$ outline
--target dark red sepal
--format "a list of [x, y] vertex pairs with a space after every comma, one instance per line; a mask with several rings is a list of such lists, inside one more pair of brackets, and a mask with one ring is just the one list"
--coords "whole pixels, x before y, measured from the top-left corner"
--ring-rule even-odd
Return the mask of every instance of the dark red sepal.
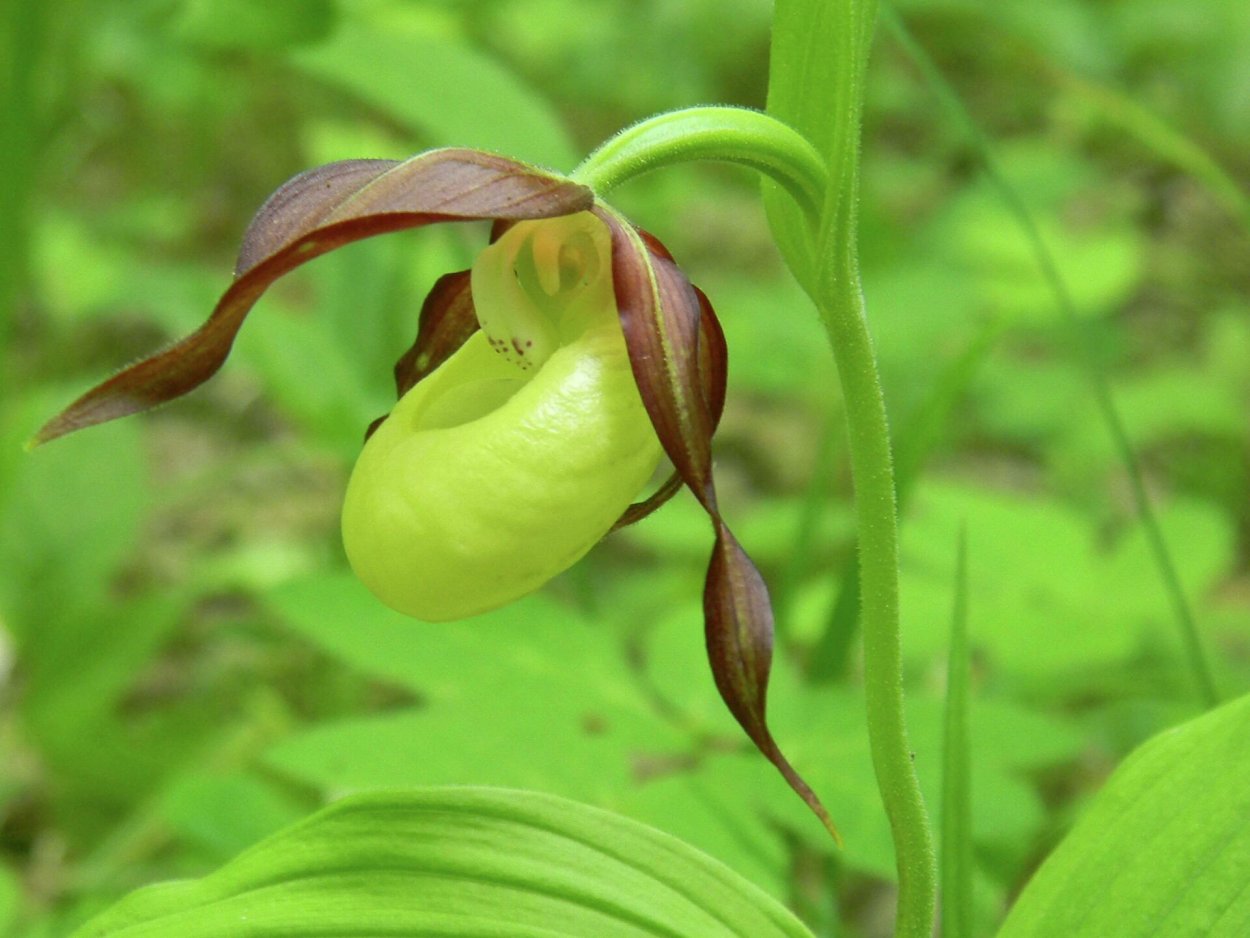
[[[465, 270], [445, 275], [436, 282], [423, 304], [418, 323], [418, 332], [412, 346], [399, 358], [394, 367], [397, 400], [401, 398], [419, 382], [430, 374], [458, 350], [479, 327], [470, 289], [471, 271]], [[366, 430], [365, 439], [369, 438], [389, 414], [375, 419]]]
[[[724, 409], [727, 379], [727, 350], [724, 334], [714, 310], [705, 294], [692, 285], [701, 307], [698, 347], [698, 364], [700, 383], [711, 413], [713, 430], [718, 426]], [[672, 498], [682, 488], [683, 482], [680, 473], [674, 472], [653, 494], [643, 501], [631, 504], [612, 528], [616, 530], [638, 522], [651, 514]], [[648, 248], [654, 254], [653, 245], [658, 245], [667, 257], [667, 251], [659, 243], [642, 231]]]
[[724, 340], [717, 323], [713, 335], [703, 322], [716, 322], [706, 298], [693, 287], [663, 247], [602, 206], [595, 211], [608, 224], [612, 236], [613, 280], [620, 318], [637, 385], [660, 442], [679, 475], [710, 516], [716, 538], [704, 590], [705, 639], [714, 680], [728, 708], [750, 738], [840, 843], [840, 838], [823, 804], [781, 752], [766, 723], [766, 702], [773, 647], [774, 624], [768, 592], [762, 577], [720, 515], [713, 478], [711, 440], [724, 403], [725, 373]]
[[456, 352], [479, 327], [470, 289], [471, 271], [465, 270], [445, 275], [436, 282], [423, 304], [418, 323], [418, 331], [412, 347], [401, 356], [394, 368], [397, 398], [401, 397]]
[[594, 195], [583, 186], [525, 164], [475, 150], [449, 149], [426, 152], [403, 162], [368, 160], [334, 163], [298, 175], [278, 189], [262, 207], [247, 230], [236, 266], [236, 278], [201, 328], [175, 344], [127, 368], [92, 389], [43, 426], [31, 442], [35, 446], [75, 430], [148, 409], [189, 392], [214, 375], [226, 359], [242, 323], [257, 300], [276, 279], [313, 258], [351, 242], [383, 233], [444, 221], [550, 218], [589, 209]]

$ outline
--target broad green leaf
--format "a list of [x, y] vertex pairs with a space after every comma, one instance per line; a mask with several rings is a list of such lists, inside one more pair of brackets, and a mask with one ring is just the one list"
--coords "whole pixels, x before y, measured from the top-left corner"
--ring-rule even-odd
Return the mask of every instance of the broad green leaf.
[[733, 718], [719, 703], [714, 681], [706, 665], [706, 652], [700, 624], [702, 612], [698, 596], [688, 595], [680, 599], [670, 599], [663, 610], [653, 610], [651, 624], [642, 637], [645, 672], [649, 685], [665, 704], [681, 714], [681, 722], [695, 734], [702, 736], [714, 735], [731, 739], [735, 736]]
[[[780, 741], [793, 752], [796, 766], [810, 776], [842, 830], [847, 848], [839, 855], [852, 867], [887, 879], [896, 876], [893, 850], [871, 763], [862, 699], [848, 691], [820, 689], [805, 693], [781, 684], [775, 698], [774, 716]], [[1020, 773], [1032, 759], [1019, 750], [1035, 738], [1046, 750], [1032, 765], [1052, 765], [1072, 758], [1080, 749], [1080, 738], [1063, 722], [1001, 703], [978, 700], [970, 709], [970, 735], [977, 743], [970, 788], [977, 793], [972, 808], [972, 835], [977, 845], [998, 848], [1035, 837], [1045, 820], [1041, 800]], [[927, 804], [941, 802], [942, 706], [938, 699], [912, 694], [906, 709], [910, 743]], [[777, 799], [765, 794], [762, 781], [757, 783], [759, 802], [780, 822], [819, 849], [821, 844], [811, 837], [813, 825], [800, 826]], [[948, 587], [946, 616], [950, 617]]]
[[[1129, 374], [1115, 382], [1113, 390], [1130, 438], [1141, 448], [1162, 449], [1176, 454], [1168, 470], [1174, 479], [1196, 472], [1210, 472], [1210, 480], [1205, 487], [1207, 493], [1240, 485], [1239, 493], [1246, 492], [1244, 469], [1239, 476], [1236, 461], [1225, 459], [1206, 469], [1211, 452], [1230, 452], [1224, 447], [1240, 447], [1245, 436], [1245, 404], [1236, 383], [1212, 371], [1207, 361]], [[1102, 422], [1092, 414], [1083, 414], [1081, 419], [1074, 419], [1071, 407], [1062, 416], [1056, 411], [1055, 422], [1061, 425], [1059, 444], [1051, 448], [1050, 460], [1063, 482], [1075, 488], [1088, 486], [1092, 479], [1102, 479], [1117, 457]], [[1184, 541], [1175, 541], [1178, 552]], [[1242, 500], [1230, 492], [1230, 500]]]
[[[804, 687], [796, 682], [794, 670], [781, 660], [776, 671], [772, 713], [779, 742], [794, 754], [796, 767], [812, 778], [844, 837], [845, 847], [836, 854], [848, 867], [887, 879], [895, 876], [893, 850], [870, 759], [862, 701], [854, 691]], [[972, 821], [975, 843], [996, 848], [1037, 833], [1045, 819], [1040, 801], [1023, 777], [1024, 773], [1073, 759], [1082, 747], [1081, 737], [1066, 722], [999, 702], [978, 700], [971, 708], [971, 736], [976, 742], [977, 757], [971, 785], [977, 793]], [[670, 790], [684, 786], [705, 793], [730, 828], [754, 829], [758, 814], [790, 830], [821, 852], [833, 848], [796, 802], [792, 804], [763, 763], [717, 752], [699, 756], [687, 772], [676, 768], [658, 783]], [[650, 630], [646, 643], [647, 672], [658, 694], [704, 739], [732, 738], [732, 724], [715, 710], [711, 678], [696, 669], [701, 653], [699, 637], [680, 627], [682, 616], [676, 613]], [[908, 699], [908, 720], [927, 799], [936, 804], [941, 785], [941, 707], [938, 700], [917, 696]], [[647, 813], [645, 819], [683, 836], [695, 837], [683, 820], [676, 826], [660, 814]], [[630, 796], [630, 804], [653, 810], [658, 798], [643, 789]], [[949, 620], [950, 591], [948, 579], [946, 613]]]
[[1115, 773], [1070, 834], [1051, 855], [1020, 896], [999, 938], [1068, 936], [1079, 938], [1167, 936], [1203, 938], [1236, 938], [1250, 933], [1250, 828], [1245, 821], [1250, 814], [1250, 748], [1246, 744], [1250, 715], [1249, 695], [1155, 737], [1130, 756]]
[[[721, 702], [706, 662], [698, 597], [689, 588], [703, 562], [699, 556], [680, 596], [650, 577], [646, 598], [623, 594], [603, 600], [632, 635], [640, 622], [656, 621], [646, 632], [647, 688], [682, 711], [679, 725], [657, 713], [635, 683], [611, 631], [592, 624], [541, 594], [460, 624], [432, 625], [414, 622], [379, 605], [352, 577], [323, 577], [289, 585], [274, 594], [272, 606], [293, 627], [345, 662], [419, 692], [429, 701], [425, 707], [320, 724], [277, 743], [264, 756], [266, 766], [323, 791], [415, 785], [464, 783], [535, 787], [616, 810], [686, 839], [778, 896], [786, 895], [784, 850], [758, 793], [759, 780], [773, 771], [764, 761], [744, 753], [693, 774], [692, 738], [710, 735], [733, 744], [741, 739], [739, 730]], [[795, 824], [812, 827], [811, 817], [799, 810]]]
[[459, 702], [489, 695], [500, 683], [543, 685], [551, 695], [559, 689], [574, 696], [595, 688], [595, 697], [637, 699], [612, 633], [541, 593], [527, 597], [501, 609], [453, 623], [431, 624], [417, 621], [384, 607], [347, 571], [294, 581], [266, 597], [272, 609], [296, 630], [345, 663], [418, 692], [434, 701]]
[[[741, 755], [716, 755], [702, 771], [688, 771], [688, 766], [697, 759], [684, 754], [674, 759], [641, 759], [638, 766], [647, 774], [606, 807], [663, 830], [716, 858], [776, 898], [792, 895], [791, 868], [792, 856], [782, 831], [764, 808], [766, 797], [759, 781], [772, 782], [774, 769], [744, 747]], [[798, 802], [793, 803], [796, 824], [816, 827]], [[774, 796], [792, 803], [793, 795], [781, 789]]]
[[163, 771], [188, 739], [179, 739], [177, 747], [147, 747], [136, 741], [134, 729], [119, 719], [117, 703], [161, 644], [177, 626], [186, 601], [175, 595], [153, 594], [123, 603], [106, 604], [78, 613], [42, 619], [36, 640], [28, 640], [22, 648], [27, 677], [22, 709], [27, 735], [41, 746], [42, 760], [59, 770], [63, 788], [76, 784], [95, 791], [96, 799], [128, 799]]
[[[347, 576], [295, 583], [275, 594], [274, 606], [288, 622], [343, 660], [423, 695], [425, 707], [319, 725], [280, 742], [265, 756], [268, 764], [323, 790], [469, 782], [514, 787], [537, 787], [608, 805], [635, 781], [637, 761], [670, 760], [687, 746], [687, 737], [662, 719], [631, 676], [612, 631], [594, 625], [540, 594], [463, 622], [433, 625], [417, 622], [384, 608]], [[689, 622], [697, 637], [700, 619]]]
[[[796, 768], [812, 777], [845, 839], [837, 858], [852, 868], [885, 878], [894, 877], [893, 850], [869, 755], [862, 701], [845, 689], [815, 689], [798, 684], [793, 670], [784, 659], [778, 661], [771, 707], [780, 743], [794, 752]], [[1003, 702], [978, 700], [970, 707], [971, 737], [977, 743], [971, 788], [977, 792], [972, 819], [975, 843], [998, 848], [1037, 832], [1045, 819], [1040, 801], [1023, 777], [1026, 773], [1074, 759], [1083, 746], [1079, 733], [1065, 722]], [[766, 765], [736, 755], [715, 754], [699, 757], [689, 772], [676, 770], [656, 783], [668, 790], [693, 787], [707, 796], [730, 828], [754, 829], [759, 814], [807, 839], [816, 850], [830, 849], [810, 820], [771, 778]], [[697, 620], [698, 610], [692, 607], [665, 616], [648, 631], [645, 642], [646, 669], [652, 687], [698, 736], [717, 740], [734, 737], [732, 723], [716, 706], [711, 677], [699, 669], [702, 653], [700, 637], [684, 625]], [[937, 700], [916, 696], [909, 699], [908, 722], [928, 800], [936, 805], [941, 783], [941, 707]], [[694, 819], [673, 821], [661, 814], [646, 813], [647, 821], [694, 840]], [[659, 796], [642, 787], [628, 797], [637, 810], [656, 810]], [[950, 615], [949, 573], [945, 593], [947, 620]]]
[[636, 764], [679, 760], [684, 738], [644, 710], [641, 697], [630, 703], [520, 679], [504, 681], [456, 702], [374, 716], [351, 718], [313, 727], [276, 744], [264, 757], [267, 765], [327, 792], [401, 786], [466, 783], [539, 788], [599, 804], [610, 804], [635, 782]]
[[[975, 387], [977, 413], [980, 422], [995, 438], [1019, 445], [1038, 447], [1069, 435], [1076, 415], [1083, 416], [1090, 412], [1088, 383], [1076, 364], [1060, 360], [1041, 360], [1022, 362], [1020, 357], [1001, 352], [988, 359]], [[1097, 443], [1100, 451], [1110, 448], [1105, 427], [1100, 418], [1090, 417], [1098, 420], [1099, 437]]]
[[77, 938], [179, 935], [184, 938], [239, 935], [242, 921], [251, 936], [341, 936], [404, 935], [515, 938], [681, 936], [803, 936], [811, 934], [789, 912], [747, 881], [676, 839], [613, 814], [547, 795], [498, 789], [450, 788], [371, 794], [349, 798], [270, 838], [203, 879], [157, 885], [138, 891], [76, 932]]

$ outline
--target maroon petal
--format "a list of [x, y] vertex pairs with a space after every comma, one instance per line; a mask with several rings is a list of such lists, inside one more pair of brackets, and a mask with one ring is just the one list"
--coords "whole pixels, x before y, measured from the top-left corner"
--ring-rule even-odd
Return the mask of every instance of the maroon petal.
[[711, 668], [722, 698], [745, 732], [840, 843], [840, 838], [825, 808], [781, 752], [766, 723], [766, 694], [771, 666], [774, 626], [770, 600], [763, 578], [720, 516], [713, 479], [711, 438], [724, 403], [725, 350], [720, 328], [702, 325], [716, 322], [709, 303], [686, 279], [665, 249], [607, 209], [597, 207], [596, 212], [609, 226], [612, 236], [614, 286], [621, 322], [639, 391], [660, 440], [678, 474], [707, 511], [717, 535], [704, 590], [705, 637]]
[[447, 220], [550, 218], [588, 209], [594, 201], [590, 189], [522, 163], [473, 150], [451, 149], [426, 152], [403, 162], [373, 160], [336, 163], [303, 173], [282, 186], [262, 207], [246, 232], [236, 268], [236, 278], [201, 329], [170, 347], [132, 365], [85, 394], [42, 427], [31, 443], [38, 444], [84, 427], [139, 412], [189, 392], [213, 375], [225, 360], [246, 315], [272, 282], [308, 260], [348, 243], [379, 234]]
[[713, 432], [718, 427], [723, 413], [726, 398], [728, 355], [726, 340], [719, 320], [709, 300], [702, 290], [691, 285], [700, 305], [700, 331], [698, 349], [698, 366], [700, 383], [711, 418]]
[[244, 234], [234, 272], [236, 278], [241, 277], [267, 257], [318, 226], [333, 209], [345, 199], [378, 176], [399, 165], [398, 161], [376, 159], [339, 161], [305, 171], [291, 178], [271, 194], [256, 213]]
[[423, 304], [418, 323], [418, 331], [412, 347], [401, 356], [394, 368], [397, 396], [401, 397], [421, 380], [432, 372], [464, 344], [479, 327], [470, 289], [470, 269], [443, 276], [437, 281]]
[[[413, 344], [399, 359], [393, 367], [398, 399], [438, 367], [460, 348], [479, 327], [470, 289], [471, 271], [465, 270], [445, 275], [437, 281], [423, 304], [418, 323], [418, 332]], [[365, 439], [369, 438], [390, 413], [373, 420], [365, 432]]]
[[[693, 287], [700, 304], [700, 325], [698, 367], [701, 388], [712, 416], [713, 430], [719, 425], [725, 403], [727, 376], [727, 348], [722, 328], [710, 302], [702, 291]], [[683, 484], [680, 473], [675, 472], [646, 500], [630, 505], [613, 527], [613, 531], [636, 523], [657, 510], [678, 492]], [[668, 256], [665, 248], [644, 232], [640, 232], [653, 254], [658, 252], [652, 247], [657, 244], [663, 256]]]
[[650, 252], [641, 233], [610, 211], [600, 208], [595, 211], [609, 226], [612, 238], [613, 283], [621, 321], [635, 379], [662, 446], [683, 479], [710, 514], [717, 511], [711, 472], [711, 441], [713, 422], [708, 396], [701, 391], [699, 343], [702, 306], [695, 290], [670, 258]]
[[774, 621], [767, 587], [760, 573], [722, 520], [716, 517], [717, 538], [708, 571], [704, 594], [705, 640], [714, 678], [724, 701], [750, 738], [815, 814], [840, 846], [841, 837], [829, 814], [815, 793], [789, 762], [775, 741], [766, 723], [766, 697], [772, 657]]

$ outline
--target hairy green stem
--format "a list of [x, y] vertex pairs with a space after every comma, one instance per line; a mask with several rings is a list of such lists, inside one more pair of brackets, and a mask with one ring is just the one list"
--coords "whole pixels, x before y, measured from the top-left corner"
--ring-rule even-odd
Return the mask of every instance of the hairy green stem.
[[721, 106], [703, 106], [662, 113], [625, 129], [601, 145], [580, 164], [570, 177], [601, 193], [649, 170], [692, 160], [715, 160], [740, 164], [764, 173], [784, 187], [814, 222], [817, 217], [827, 178], [822, 159], [809, 142], [792, 128], [765, 113], [744, 108]]
[[895, 934], [907, 938], [931, 938], [936, 909], [937, 869], [932, 832], [910, 749], [904, 714], [898, 567], [898, 518], [890, 436], [884, 397], [866, 316], [857, 253], [860, 164], [860, 127], [867, 64], [878, 10], [874, 0], [849, 0], [834, 7], [839, 27], [833, 33], [833, 48], [824, 51], [844, 64], [837, 71], [832, 93], [836, 116], [830, 137], [829, 182], [816, 239], [815, 270], [806, 278], [833, 347], [844, 397], [854, 486], [860, 572], [865, 698], [870, 749], [879, 790], [892, 831], [899, 883]]
[[895, 487], [887, 416], [856, 269], [846, 265], [819, 307], [835, 351], [848, 422], [849, 449], [854, 481], [860, 572], [865, 696], [870, 747], [878, 785], [894, 838], [899, 884], [896, 935], [911, 938], [929, 938], [936, 904], [936, 861], [931, 830], [912, 759], [904, 718], [898, 577], [898, 544]]

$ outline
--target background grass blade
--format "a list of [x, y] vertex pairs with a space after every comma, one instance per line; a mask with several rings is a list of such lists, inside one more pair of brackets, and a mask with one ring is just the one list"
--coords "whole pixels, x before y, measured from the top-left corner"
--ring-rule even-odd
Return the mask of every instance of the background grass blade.
[[1192, 140], [1127, 96], [1066, 71], [1052, 70], [1056, 82], [1077, 98], [1085, 102], [1109, 123], [1137, 139], [1155, 155], [1201, 182], [1220, 202], [1231, 215], [1250, 229], [1250, 196], [1213, 156]]

